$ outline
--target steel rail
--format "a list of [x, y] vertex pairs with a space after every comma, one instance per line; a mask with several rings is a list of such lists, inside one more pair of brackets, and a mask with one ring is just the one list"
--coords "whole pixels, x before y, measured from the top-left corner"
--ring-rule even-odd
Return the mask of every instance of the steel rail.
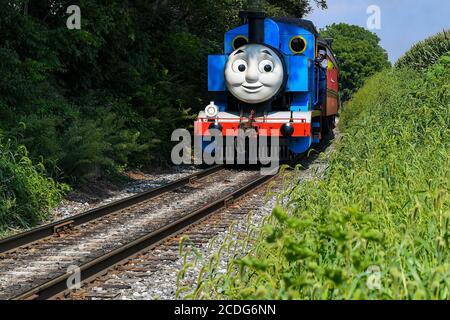
[[[239, 189], [230, 193], [211, 203], [201, 208], [196, 210], [181, 218], [163, 227], [122, 246], [79, 267], [81, 284], [91, 281], [112, 267], [133, 258], [141, 252], [152, 248], [166, 239], [175, 235], [183, 231], [193, 224], [206, 218], [218, 210], [226, 207], [238, 199], [260, 186], [275, 178], [277, 175], [267, 176], [260, 176]], [[14, 297], [13, 300], [33, 299], [42, 300], [55, 298], [62, 295], [69, 290], [67, 283], [72, 274], [67, 273], [50, 280], [43, 284]]]
[[223, 165], [217, 165], [202, 171], [177, 180], [160, 187], [117, 201], [107, 205], [103, 206], [48, 224], [44, 225], [22, 233], [0, 240], [0, 254], [8, 252], [54, 235], [67, 229], [84, 224], [107, 215], [151, 199], [163, 194], [177, 189], [186, 185], [195, 180], [204, 178], [219, 171], [223, 170]]

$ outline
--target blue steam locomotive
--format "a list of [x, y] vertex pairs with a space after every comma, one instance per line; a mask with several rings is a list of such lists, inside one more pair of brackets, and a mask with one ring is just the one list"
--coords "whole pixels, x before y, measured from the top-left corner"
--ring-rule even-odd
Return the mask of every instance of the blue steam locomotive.
[[201, 139], [208, 137], [211, 129], [218, 129], [224, 137], [237, 136], [240, 129], [253, 129], [258, 135], [277, 136], [290, 154], [300, 154], [306, 152], [313, 144], [318, 143], [331, 132], [339, 109], [338, 65], [331, 47], [332, 39], [322, 39], [313, 23], [307, 20], [286, 18], [270, 19], [262, 12], [252, 12], [247, 11], [239, 13], [244, 24], [225, 33], [224, 54], [208, 56], [208, 90], [215, 93], [214, 101], [200, 112], [195, 122], [195, 135]]

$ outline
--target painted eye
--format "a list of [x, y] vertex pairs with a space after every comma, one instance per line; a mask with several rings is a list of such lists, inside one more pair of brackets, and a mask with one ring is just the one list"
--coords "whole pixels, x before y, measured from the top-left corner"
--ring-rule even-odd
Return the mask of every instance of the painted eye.
[[273, 71], [274, 67], [274, 65], [272, 61], [268, 60], [264, 60], [260, 62], [259, 67], [259, 71], [262, 73], [269, 73]]
[[247, 69], [247, 64], [244, 60], [240, 59], [238, 60], [237, 60], [233, 63], [232, 68], [234, 72], [238, 72], [241, 73], [246, 71]]

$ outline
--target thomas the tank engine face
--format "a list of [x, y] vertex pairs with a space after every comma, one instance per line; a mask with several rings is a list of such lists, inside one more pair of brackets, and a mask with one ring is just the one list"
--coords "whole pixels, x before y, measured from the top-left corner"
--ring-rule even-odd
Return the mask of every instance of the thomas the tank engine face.
[[270, 47], [258, 44], [248, 44], [234, 51], [229, 57], [225, 67], [225, 81], [228, 89], [234, 97], [245, 103], [252, 104], [262, 103], [271, 100], [280, 90], [284, 81], [285, 73], [283, 63], [278, 55]]

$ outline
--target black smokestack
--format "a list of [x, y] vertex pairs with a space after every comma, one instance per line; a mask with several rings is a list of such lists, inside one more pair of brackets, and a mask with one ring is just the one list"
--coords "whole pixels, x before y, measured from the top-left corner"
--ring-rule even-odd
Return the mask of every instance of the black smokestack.
[[266, 17], [266, 13], [257, 11], [241, 11], [239, 15], [245, 25], [247, 22], [249, 26], [249, 43], [256, 43], [260, 44], [264, 43], [264, 22]]

